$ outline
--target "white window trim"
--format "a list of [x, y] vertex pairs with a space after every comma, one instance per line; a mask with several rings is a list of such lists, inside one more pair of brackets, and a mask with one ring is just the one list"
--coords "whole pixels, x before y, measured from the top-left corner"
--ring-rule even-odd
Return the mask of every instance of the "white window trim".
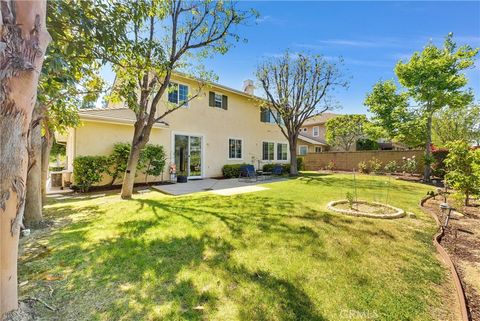
[[[224, 110], [223, 107], [223, 98], [224, 94], [217, 92], [214, 91], [214, 104], [215, 106], [212, 107], [219, 109]], [[216, 99], [215, 99], [217, 95], [219, 95], [221, 99], [220, 104], [222, 105], [218, 107], [218, 106], [215, 105], [216, 102]]]
[[[243, 138], [233, 137], [228, 137], [227, 146], [227, 159], [231, 161], [242, 161], [244, 158], [244, 142]], [[230, 158], [230, 149], [229, 151], [230, 146], [229, 144], [231, 139], [234, 140], [240, 140], [241, 142], [241, 158]]]
[[[178, 85], [177, 92], [177, 101], [176, 105], [178, 106], [180, 104], [179, 101], [179, 85], [182, 85], [187, 87], [188, 89], [188, 94], [190, 94], [190, 86], [187, 84], [183, 82], [175, 81], [170, 81], [170, 84], [176, 84]], [[176, 104], [171, 102], [170, 102], [168, 97], [169, 93], [167, 88], [166, 101], [171, 104]], [[187, 101], [187, 103], [181, 108], [189, 108], [190, 104], [191, 101]], [[187, 97], [187, 99], [190, 99], [190, 97]]]
[[[289, 152], [289, 146], [288, 142], [276, 142], [275, 145], [275, 157], [276, 161], [283, 162], [288, 162], [290, 157]], [[285, 159], [278, 159], [278, 144], [285, 144], [287, 149], [287, 158]]]
[[[319, 126], [314, 126], [312, 129], [312, 133], [313, 137], [319, 137], [320, 135], [320, 130]], [[315, 129], [317, 129], [317, 134], [315, 134]]]
[[[262, 141], [261, 144], [261, 152], [260, 157], [261, 155], [261, 160], [267, 162], [275, 161], [276, 159], [276, 142], [274, 141]], [[263, 159], [263, 143], [272, 143], [274, 144], [273, 159]]]
[[[298, 148], [298, 155], [301, 156], [306, 156], [304, 155], [308, 154], [308, 145], [299, 145]], [[306, 147], [307, 148], [307, 152], [306, 154], [302, 154], [301, 151], [301, 149], [302, 147]]]

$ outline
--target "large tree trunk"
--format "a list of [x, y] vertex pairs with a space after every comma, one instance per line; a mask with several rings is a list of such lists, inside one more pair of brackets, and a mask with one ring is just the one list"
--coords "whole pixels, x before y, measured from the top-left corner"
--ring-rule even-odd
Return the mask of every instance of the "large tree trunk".
[[427, 119], [426, 130], [426, 137], [425, 154], [424, 175], [424, 181], [429, 182], [430, 182], [431, 174], [431, 162], [430, 164], [431, 154], [432, 130], [432, 115], [430, 114]]
[[42, 145], [41, 128], [38, 108], [35, 108], [30, 128], [29, 137], [30, 144], [29, 153], [29, 162], [26, 186], [26, 193], [24, 217], [24, 224], [28, 227], [34, 227], [42, 221], [42, 206], [41, 183], [41, 157]]
[[290, 160], [290, 175], [293, 176], [297, 176], [298, 174], [297, 161], [297, 139], [295, 138], [289, 140]]
[[41, 162], [41, 189], [42, 201], [45, 202], [46, 198], [47, 187], [47, 183], [49, 168], [51, 150], [53, 145], [53, 138], [54, 132], [48, 126], [44, 126], [45, 130], [45, 134], [42, 138]]
[[124, 199], [129, 199], [133, 193], [134, 184], [136, 173], [137, 166], [139, 161], [141, 148], [139, 144], [132, 144], [132, 146], [127, 164], [126, 170], [124, 176], [121, 193], [121, 197]]
[[18, 241], [24, 206], [25, 194], [25, 183], [27, 176], [28, 158], [27, 147], [28, 131], [36, 98], [38, 79], [42, 66], [45, 50], [50, 40], [45, 24], [46, 12], [46, 1], [1, 1], [0, 48], [0, 64], [1, 68], [0, 79], [0, 318], [4, 317], [7, 313], [18, 308], [17, 271]]

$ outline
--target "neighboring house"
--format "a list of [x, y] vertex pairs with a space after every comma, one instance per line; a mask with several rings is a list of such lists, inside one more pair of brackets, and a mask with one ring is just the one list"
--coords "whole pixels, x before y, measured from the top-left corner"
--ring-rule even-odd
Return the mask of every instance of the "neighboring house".
[[297, 150], [298, 155], [305, 155], [308, 153], [318, 153], [330, 150], [329, 149], [329, 146], [326, 141], [326, 122], [330, 119], [339, 115], [337, 114], [325, 112], [324, 113], [314, 116], [310, 118], [305, 121], [302, 128], [300, 129], [299, 138], [297, 145], [298, 151]]
[[[183, 107], [170, 114], [153, 127], [149, 143], [163, 145], [167, 156], [167, 163], [163, 179], [168, 179], [170, 166], [175, 163], [177, 172], [184, 171], [189, 178], [217, 177], [222, 175], [222, 167], [227, 164], [249, 163], [259, 167], [266, 163], [289, 163], [288, 142], [269, 113], [261, 110], [256, 102], [258, 98], [253, 95], [253, 81], [246, 81], [243, 92], [217, 84], [209, 84], [202, 88], [198, 96]], [[107, 155], [111, 153], [115, 142], [131, 143], [135, 118], [134, 112], [120, 104], [110, 104], [108, 108], [79, 110], [82, 126], [70, 129], [64, 140], [67, 146], [67, 158], [68, 170], [73, 170], [73, 158], [83, 155]], [[163, 113], [168, 106], [167, 101], [178, 103], [198, 91], [199, 85], [198, 81], [176, 74], [172, 79], [174, 90], [165, 94], [160, 104], [158, 114]], [[143, 178], [139, 175], [138, 182]]]

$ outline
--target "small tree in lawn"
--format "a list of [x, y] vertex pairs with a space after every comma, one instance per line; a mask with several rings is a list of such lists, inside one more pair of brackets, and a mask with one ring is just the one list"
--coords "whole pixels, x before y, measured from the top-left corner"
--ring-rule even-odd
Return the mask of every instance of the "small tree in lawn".
[[351, 114], [349, 115], [342, 115], [329, 119], [326, 124], [326, 139], [328, 143], [332, 146], [337, 147], [345, 151], [349, 151], [351, 147], [356, 145], [357, 140], [364, 136], [365, 132], [364, 125], [368, 122], [365, 115], [359, 115]]
[[448, 184], [463, 195], [464, 195], [464, 202], [467, 207], [468, 205], [470, 196], [480, 192], [480, 149], [472, 150], [467, 142], [463, 141], [457, 141], [447, 145], [449, 152], [447, 158], [445, 159], [446, 171], [446, 175], [445, 177]]
[[297, 160], [297, 141], [300, 129], [305, 121], [314, 115], [322, 113], [330, 108], [327, 99], [330, 93], [337, 87], [345, 87], [348, 83], [341, 79], [341, 75], [336, 65], [328, 62], [323, 56], [300, 54], [292, 55], [288, 51], [280, 58], [273, 58], [262, 63], [257, 68], [256, 76], [265, 94], [265, 100], [260, 102], [261, 106], [272, 111], [272, 116], [289, 142], [290, 156], [290, 175], [298, 175]]
[[[194, 93], [190, 93], [188, 98], [176, 104], [160, 104], [161, 99], [169, 90], [172, 73], [177, 69], [187, 73], [193, 69], [191, 64], [187, 64], [186, 58], [192, 58], [196, 55], [201, 58], [217, 53], [226, 53], [229, 48], [229, 41], [240, 39], [233, 31], [233, 27], [254, 16], [254, 12], [238, 10], [234, 1], [213, 1], [209, 0], [193, 1], [172, 0], [166, 1], [144, 0], [134, 1], [120, 0], [111, 3], [111, 23], [117, 26], [123, 26], [124, 31], [114, 36], [116, 41], [113, 45], [99, 46], [98, 50], [103, 58], [111, 64], [116, 76], [116, 84], [112, 94], [112, 98], [124, 101], [128, 107], [134, 111], [136, 118], [129, 157], [124, 176], [121, 194], [121, 198], [131, 198], [136, 170], [141, 151], [149, 141], [152, 127], [171, 113], [182, 107], [199, 94], [201, 87]], [[199, 74], [202, 79], [208, 74]]]
[[[423, 52], [415, 52], [407, 62], [399, 61], [395, 67], [395, 73], [404, 89], [400, 94], [393, 82], [379, 83], [374, 86], [374, 90], [367, 97], [365, 103], [374, 114], [374, 118], [384, 124], [392, 134], [404, 134], [425, 147], [425, 155], [424, 180], [429, 182], [431, 174], [431, 166], [433, 159], [431, 152], [432, 138], [432, 122], [434, 113], [443, 108], [457, 108], [470, 104], [473, 99], [473, 92], [463, 89], [468, 81], [463, 71], [474, 65], [474, 57], [478, 54], [478, 49], [473, 49], [469, 46], [463, 46], [458, 49], [453, 41], [453, 35], [449, 34], [445, 40], [443, 48], [439, 48], [431, 43], [424, 47]], [[408, 106], [409, 101], [416, 104]]]
[[140, 157], [139, 168], [143, 170], [145, 174], [145, 183], [148, 183], [148, 175], [156, 176], [160, 176], [163, 172], [166, 162], [166, 155], [163, 146], [157, 145], [147, 144], [141, 152]]

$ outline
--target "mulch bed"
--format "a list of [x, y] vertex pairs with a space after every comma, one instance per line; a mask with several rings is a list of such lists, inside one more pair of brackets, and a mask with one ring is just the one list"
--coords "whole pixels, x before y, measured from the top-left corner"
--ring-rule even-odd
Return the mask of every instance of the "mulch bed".
[[[480, 321], [480, 201], [472, 202], [471, 206], [461, 208], [457, 213], [453, 211], [444, 235], [440, 242], [451, 258], [459, 274], [466, 297], [467, 307], [472, 321]], [[439, 207], [444, 201], [443, 197], [437, 196], [438, 197], [427, 200], [424, 206], [436, 214], [443, 226], [446, 219], [446, 214], [441, 211]]]

